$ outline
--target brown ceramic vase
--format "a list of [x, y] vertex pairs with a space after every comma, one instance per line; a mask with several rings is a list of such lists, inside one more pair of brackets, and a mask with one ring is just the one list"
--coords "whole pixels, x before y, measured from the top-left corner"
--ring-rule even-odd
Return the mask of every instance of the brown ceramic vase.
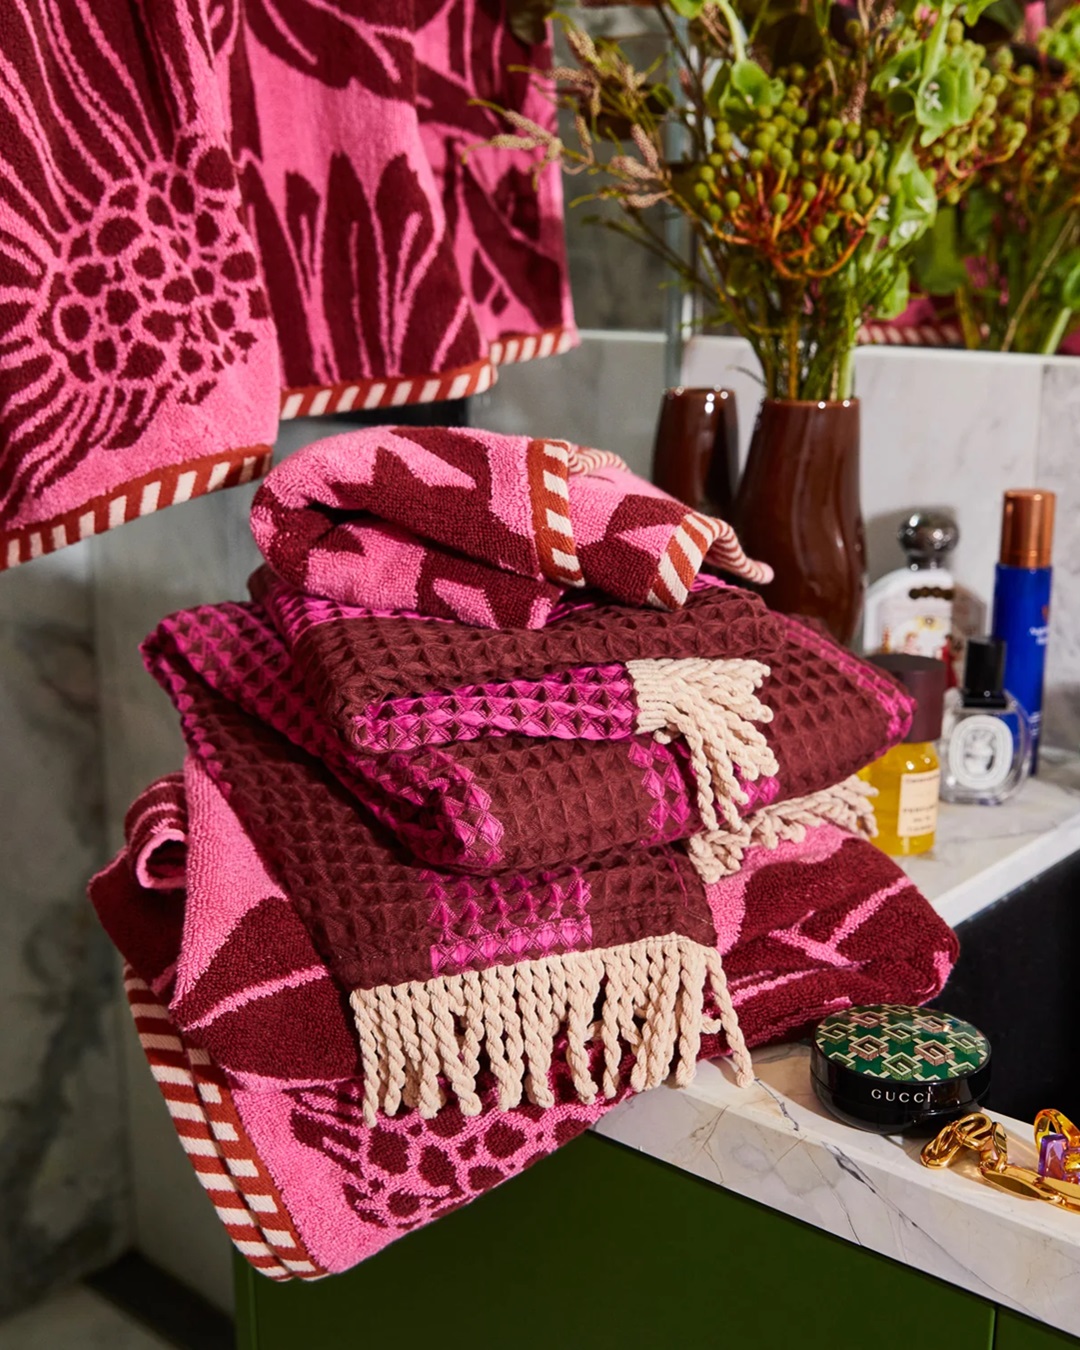
[[719, 388], [676, 387], [664, 390], [654, 445], [652, 480], [666, 492], [696, 510], [729, 520], [733, 508], [738, 448], [738, 432], [735, 396], [731, 391]]
[[766, 399], [761, 406], [746, 467], [737, 493], [734, 516], [741, 544], [749, 556], [772, 564], [776, 580], [760, 589], [767, 602], [778, 611], [820, 618], [837, 640], [847, 644], [854, 635], [862, 607], [865, 569], [865, 540], [859, 501], [859, 400], [813, 402]]

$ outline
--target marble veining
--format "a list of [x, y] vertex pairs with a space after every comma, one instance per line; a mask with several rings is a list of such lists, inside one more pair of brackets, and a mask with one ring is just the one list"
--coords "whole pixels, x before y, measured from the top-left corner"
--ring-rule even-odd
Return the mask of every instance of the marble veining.
[[104, 857], [98, 681], [94, 658], [89, 550], [80, 545], [5, 575], [0, 590], [0, 743], [7, 772], [0, 775], [0, 1054], [0, 1314], [10, 1311], [115, 1256], [127, 1244], [127, 1194], [119, 1041], [115, 1018], [116, 976], [111, 947], [86, 904], [85, 884]]
[[[724, 1067], [707, 1063], [687, 1090], [663, 1088], [624, 1103], [595, 1127], [599, 1133], [850, 1241], [933, 1274], [979, 1295], [1073, 1333], [1080, 1333], [1080, 1302], [1074, 1297], [1080, 1275], [1080, 1219], [1040, 1202], [1020, 1200], [985, 1185], [965, 1166], [930, 1173], [916, 1162], [920, 1143], [853, 1130], [828, 1117], [816, 1099], [809, 1081], [809, 1047], [799, 1044], [755, 1053], [756, 1085], [742, 1093]], [[1024, 1142], [1031, 1128], [1005, 1119], [1016, 1161], [1031, 1164], [1034, 1151]]]

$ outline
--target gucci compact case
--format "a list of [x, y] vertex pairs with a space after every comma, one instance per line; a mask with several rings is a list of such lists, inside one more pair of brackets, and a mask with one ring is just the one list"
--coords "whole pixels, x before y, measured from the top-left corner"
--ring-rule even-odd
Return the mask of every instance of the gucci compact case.
[[989, 1090], [991, 1050], [988, 1040], [971, 1024], [934, 1009], [894, 1005], [877, 1005], [852, 1008], [832, 1015], [819, 1024], [813, 1038], [811, 1070], [815, 1092], [831, 1114], [856, 1127], [883, 1133], [938, 1130], [941, 1126], [979, 1108]]

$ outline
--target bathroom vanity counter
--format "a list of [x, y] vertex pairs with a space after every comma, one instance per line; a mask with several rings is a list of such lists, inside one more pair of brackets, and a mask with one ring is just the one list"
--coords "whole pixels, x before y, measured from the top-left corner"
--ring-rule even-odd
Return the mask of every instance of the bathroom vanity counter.
[[[1080, 1213], [1060, 1212], [1047, 1203], [1010, 1196], [982, 1182], [968, 1164], [931, 1172], [917, 1162], [921, 1143], [854, 1130], [827, 1115], [810, 1084], [808, 1045], [789, 1045], [764, 1049], [753, 1056], [759, 1081], [748, 1091], [736, 1089], [727, 1066], [705, 1064], [688, 1090], [664, 1088], [628, 1101], [594, 1127], [600, 1134], [807, 1223], [1076, 1336], [1080, 1336]], [[1014, 801], [998, 808], [942, 806], [935, 856], [908, 860], [906, 870], [950, 924], [962, 924], [1080, 850], [1080, 759], [1047, 753], [1039, 779], [1028, 782]], [[1031, 1125], [991, 1111], [1009, 1130], [1011, 1159], [1024, 1165], [1034, 1165]], [[1064, 1107], [1065, 1103], [1049, 1100], [1040, 1105]], [[940, 1005], [950, 1011], [946, 990]]]

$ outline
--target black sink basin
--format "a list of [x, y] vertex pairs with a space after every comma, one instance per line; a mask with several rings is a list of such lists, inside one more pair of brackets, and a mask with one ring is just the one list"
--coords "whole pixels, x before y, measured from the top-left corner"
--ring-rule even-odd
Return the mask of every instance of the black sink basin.
[[1080, 1123], [1080, 856], [1077, 852], [956, 928], [962, 954], [936, 1006], [974, 1023], [989, 1038], [992, 1048], [992, 1083], [987, 1107], [1029, 1122], [1041, 1108], [1057, 1108]]

